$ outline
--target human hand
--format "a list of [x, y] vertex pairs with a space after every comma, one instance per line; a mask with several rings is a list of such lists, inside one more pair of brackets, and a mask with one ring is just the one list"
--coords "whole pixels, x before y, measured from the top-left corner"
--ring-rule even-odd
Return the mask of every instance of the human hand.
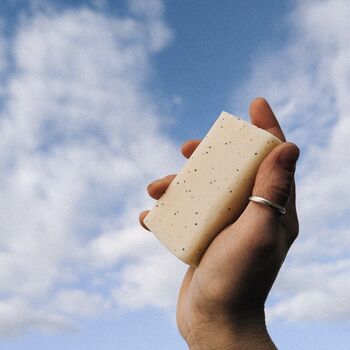
[[[293, 144], [285, 142], [270, 152], [259, 168], [255, 181], [253, 195], [261, 196], [286, 208], [286, 214], [282, 215], [273, 209], [251, 201], [239, 218], [220, 232], [208, 248], [197, 267], [189, 267], [182, 284], [179, 294], [177, 308], [177, 322], [180, 333], [192, 350], [221, 349], [276, 349], [266, 330], [264, 305], [269, 292], [290, 247], [298, 233], [298, 222], [295, 205], [294, 174], [296, 161], [299, 155], [299, 149]], [[253, 101], [250, 107], [251, 120], [253, 124], [268, 131], [283, 141], [285, 138], [277, 120], [267, 102], [260, 98]], [[159, 199], [176, 175], [170, 175], [149, 185], [147, 190], [152, 198]], [[189, 158], [201, 140], [193, 140], [183, 143], [182, 152], [185, 157]], [[146, 229], [143, 220], [149, 211], [140, 213], [140, 222]]]

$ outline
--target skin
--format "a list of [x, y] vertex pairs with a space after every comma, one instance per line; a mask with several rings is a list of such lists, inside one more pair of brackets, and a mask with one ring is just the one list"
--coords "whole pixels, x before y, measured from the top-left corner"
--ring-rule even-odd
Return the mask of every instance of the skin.
[[[264, 306], [266, 299], [289, 249], [298, 234], [298, 222], [295, 204], [295, 191], [294, 180], [295, 164], [299, 155], [299, 150], [293, 143], [284, 142], [269, 153], [259, 168], [254, 185], [253, 194], [266, 198], [285, 207], [287, 211], [284, 216], [275, 210], [261, 204], [250, 202], [237, 220], [225, 228], [213, 241], [203, 256], [197, 267], [189, 267], [185, 275], [179, 293], [177, 307], [177, 325], [182, 336], [192, 350], [221, 349], [276, 349], [266, 329]], [[250, 111], [251, 123], [268, 131], [285, 142], [285, 138], [278, 122], [268, 103], [262, 97], [251, 102]], [[159, 199], [176, 175], [169, 175], [150, 184], [147, 189], [150, 196], [155, 199]], [[182, 145], [181, 152], [188, 159], [201, 141], [199, 140], [189, 140]], [[140, 224], [147, 229], [143, 221], [148, 211], [140, 213]]]

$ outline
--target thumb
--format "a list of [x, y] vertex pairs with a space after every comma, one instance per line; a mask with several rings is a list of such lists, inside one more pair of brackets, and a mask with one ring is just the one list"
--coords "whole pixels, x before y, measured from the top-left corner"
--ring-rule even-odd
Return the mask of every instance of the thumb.
[[[299, 156], [299, 150], [297, 146], [292, 143], [284, 142], [271, 151], [259, 167], [256, 177], [252, 195], [262, 197], [276, 204], [285, 208], [287, 205], [293, 185], [296, 162]], [[279, 221], [281, 214], [276, 210], [265, 205], [253, 202], [250, 202], [248, 206], [248, 211], [253, 210], [256, 218], [258, 216], [265, 221], [266, 220], [270, 220]], [[294, 208], [293, 204], [292, 206], [288, 206], [288, 208]]]

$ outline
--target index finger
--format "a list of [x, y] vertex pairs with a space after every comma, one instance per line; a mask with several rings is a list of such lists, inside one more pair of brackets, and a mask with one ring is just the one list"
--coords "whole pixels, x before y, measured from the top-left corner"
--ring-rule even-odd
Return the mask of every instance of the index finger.
[[267, 101], [263, 98], [259, 97], [251, 103], [249, 111], [252, 123], [253, 124], [258, 127], [264, 129], [280, 139], [282, 142], [286, 141], [285, 137], [277, 119]]

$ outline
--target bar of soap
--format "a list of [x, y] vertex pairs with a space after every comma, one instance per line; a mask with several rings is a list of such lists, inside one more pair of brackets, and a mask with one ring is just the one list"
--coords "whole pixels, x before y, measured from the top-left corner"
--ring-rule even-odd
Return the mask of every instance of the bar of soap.
[[197, 265], [200, 259], [216, 235], [226, 226], [237, 219], [247, 205], [258, 167], [269, 152], [282, 142], [270, 133], [226, 112], [222, 112], [202, 141], [152, 209], [144, 219], [144, 223], [155, 235], [164, 246], [184, 262], [190, 265]]

